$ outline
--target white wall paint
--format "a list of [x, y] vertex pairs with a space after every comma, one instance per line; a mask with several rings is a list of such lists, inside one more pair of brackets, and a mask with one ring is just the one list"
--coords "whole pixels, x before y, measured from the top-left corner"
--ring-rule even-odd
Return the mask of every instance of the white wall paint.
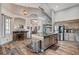
[[[13, 40], [12, 37], [12, 32], [14, 28], [13, 27], [15, 17], [16, 18], [21, 18], [26, 19], [26, 25], [25, 26], [31, 25], [30, 24], [30, 21], [31, 17], [24, 17], [20, 15], [14, 13], [7, 9], [9, 7], [10, 7], [8, 3], [8, 5], [6, 4], [1, 4], [1, 13], [6, 15], [12, 17], [11, 22], [11, 34], [6, 36], [7, 37], [0, 37], [0, 45], [7, 43]], [[49, 20], [48, 17], [47, 17], [40, 12], [40, 10], [36, 9], [38, 10], [32, 9], [34, 10], [31, 9], [29, 14], [30, 14], [34, 13], [38, 15], [37, 19], [42, 20], [43, 24], [50, 22], [47, 20]], [[17, 12], [19, 11], [13, 10]], [[19, 10], [19, 9], [18, 8], [18, 10]], [[1, 26], [1, 28], [2, 28], [2, 27]], [[26, 27], [26, 28], [27, 28], [28, 27]], [[40, 32], [41, 32], [41, 31], [40, 30]]]
[[57, 12], [56, 12], [55, 16], [55, 20], [56, 22], [63, 21], [71, 20], [75, 19], [79, 19], [79, 6], [75, 6], [77, 7], [74, 7], [64, 10]]
[[1, 36], [1, 3], [0, 5], [0, 38]]
[[15, 18], [14, 21], [14, 30], [18, 30], [17, 29], [19, 30], [18, 26], [21, 25], [23, 25], [25, 29], [25, 21], [27, 20], [20, 18]]
[[[10, 6], [6, 4], [1, 4], [1, 12], [0, 13], [3, 14], [4, 14], [8, 16], [12, 17], [11, 22], [11, 34], [9, 35], [4, 36], [6, 37], [1, 36], [0, 39], [0, 45], [5, 44], [13, 40], [12, 37], [13, 39], [12, 35], [13, 36], [12, 34], [14, 21], [15, 16], [16, 17], [20, 18], [19, 17], [24, 19], [26, 18], [19, 15], [17, 15], [11, 12], [6, 8]], [[1, 25], [1, 30], [3, 30], [2, 27]], [[1, 23], [0, 22], [0, 24], [1, 24]]]

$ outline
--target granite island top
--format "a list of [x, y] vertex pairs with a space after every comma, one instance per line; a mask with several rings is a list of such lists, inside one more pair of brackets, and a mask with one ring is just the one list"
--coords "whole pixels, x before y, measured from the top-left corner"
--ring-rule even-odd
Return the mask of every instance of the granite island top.
[[43, 36], [48, 36], [53, 35], [57, 35], [57, 33], [50, 33], [48, 34], [43, 34]]

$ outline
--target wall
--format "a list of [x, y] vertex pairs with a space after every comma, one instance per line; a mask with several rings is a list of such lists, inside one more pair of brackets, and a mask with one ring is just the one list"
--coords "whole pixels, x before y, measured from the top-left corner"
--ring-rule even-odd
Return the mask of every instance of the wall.
[[55, 22], [64, 21], [70, 20], [79, 19], [79, 5], [76, 6], [68, 9], [66, 9], [56, 12], [55, 17]]
[[14, 21], [15, 25], [14, 23], [14, 30], [20, 29], [19, 28], [18, 29], [19, 25], [23, 25], [25, 29], [25, 21], [27, 20], [20, 18], [15, 18]]
[[[25, 23], [26, 21], [26, 25], [25, 26], [27, 30], [27, 26], [30, 26], [30, 21], [31, 19], [35, 19], [35, 17], [30, 17], [31, 14], [37, 14], [36, 20], [37, 19], [41, 20], [43, 24], [49, 23], [49, 21], [48, 17], [47, 17], [42, 13], [41, 13], [40, 9], [32, 8], [27, 9], [28, 11], [28, 15], [26, 16], [20, 15], [22, 14], [18, 12], [22, 11], [22, 7], [16, 7], [16, 5], [14, 6], [10, 4], [6, 3], [8, 4], [1, 4], [1, 14], [4, 14], [8, 16], [12, 17], [11, 22], [11, 34], [4, 37], [2, 35], [0, 38], [0, 45], [7, 43], [13, 40], [12, 37], [13, 35], [12, 34], [14, 30], [13, 26], [14, 22], [14, 19], [17, 18], [22, 18], [26, 20]], [[2, 30], [3, 30], [1, 25], [1, 28], [0, 33], [1, 31]], [[41, 32], [40, 30], [39, 32]], [[24, 7], [23, 6], [23, 8], [24, 8]], [[0, 24], [1, 24], [1, 23], [0, 22]], [[3, 23], [2, 22], [2, 24], [3, 24]]]
[[1, 36], [1, 3], [0, 5], [0, 38]]
[[[2, 36], [2, 33], [1, 34], [0, 41], [0, 45], [7, 43], [12, 41], [13, 39], [12, 40], [13, 36], [12, 38], [13, 34], [12, 36], [13, 31], [14, 27], [13, 29], [14, 20], [16, 17], [20, 18], [18, 17], [25, 19], [27, 18], [20, 16], [22, 15], [18, 15], [14, 13], [13, 13], [9, 10], [8, 9], [9, 6], [10, 8], [9, 4], [1, 4], [1, 12], [0, 13], [3, 14], [4, 14], [11, 17], [12, 18], [11, 21], [11, 34], [10, 35]], [[0, 29], [2, 29], [0, 31], [2, 32], [3, 28], [3, 27], [2, 25]], [[2, 20], [0, 21], [1, 22], [2, 22]], [[1, 24], [2, 24], [4, 23], [0, 23]]]
[[[3, 31], [3, 26], [1, 26], [1, 33], [0, 41], [0, 45], [1, 45], [8, 42], [12, 41], [12, 38], [11, 37], [13, 36], [9, 35], [3, 36], [3, 32], [2, 29]], [[1, 14], [5, 14], [6, 16], [6, 13], [8, 17], [9, 15], [11, 17], [12, 14], [5, 9], [5, 7], [3, 7], [2, 3], [1, 6], [1, 13], [0, 16]], [[1, 25], [3, 25], [4, 24], [2, 18], [0, 22], [1, 22]], [[12, 21], [11, 19], [11, 23], [12, 25]], [[12, 26], [10, 27], [12, 28]], [[12, 29], [10, 30], [12, 31]]]

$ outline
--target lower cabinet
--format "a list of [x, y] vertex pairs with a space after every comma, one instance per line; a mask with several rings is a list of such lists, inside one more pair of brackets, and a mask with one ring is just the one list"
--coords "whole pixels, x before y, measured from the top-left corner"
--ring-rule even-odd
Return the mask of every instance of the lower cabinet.
[[51, 35], [45, 36], [43, 40], [42, 41], [42, 46], [41, 44], [42, 48], [42, 52], [43, 51], [49, 47], [58, 43], [57, 34], [53, 34]]
[[76, 33], [65, 33], [65, 36], [64, 37], [66, 41], [75, 41], [76, 39]]
[[44, 50], [45, 50], [51, 46], [57, 44], [58, 43], [57, 34], [51, 34], [53, 35], [48, 35], [43, 37], [40, 39], [33, 39], [31, 43], [32, 50], [35, 52], [44, 52]]

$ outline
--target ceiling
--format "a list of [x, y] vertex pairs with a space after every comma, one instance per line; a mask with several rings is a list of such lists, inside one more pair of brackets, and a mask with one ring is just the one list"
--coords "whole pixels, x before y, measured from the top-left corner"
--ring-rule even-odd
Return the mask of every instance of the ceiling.
[[76, 5], [78, 4], [76, 3], [54, 3], [52, 4], [48, 4], [48, 5], [50, 9], [55, 9], [53, 10], [58, 11], [64, 9], [75, 6]]
[[31, 7], [38, 8], [39, 5], [40, 7], [40, 3], [16, 3], [14, 4], [26, 7]]
[[53, 9], [53, 10], [57, 11], [71, 7], [77, 5], [79, 3], [15, 3], [18, 5], [26, 7], [30, 7], [39, 8], [39, 6], [42, 7], [40, 6], [45, 6], [46, 5], [49, 9]]

